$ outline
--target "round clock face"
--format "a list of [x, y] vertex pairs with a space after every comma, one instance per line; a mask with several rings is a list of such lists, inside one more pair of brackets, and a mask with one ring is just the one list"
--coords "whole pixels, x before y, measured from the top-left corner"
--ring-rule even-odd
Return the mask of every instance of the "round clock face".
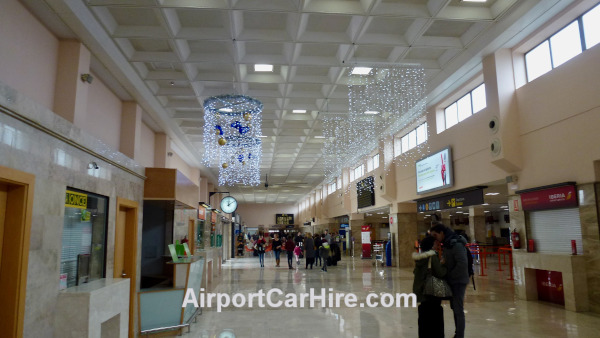
[[234, 197], [230, 196], [226, 196], [228, 197], [224, 197], [221, 201], [221, 210], [226, 213], [231, 213], [235, 211], [237, 207], [237, 201]]

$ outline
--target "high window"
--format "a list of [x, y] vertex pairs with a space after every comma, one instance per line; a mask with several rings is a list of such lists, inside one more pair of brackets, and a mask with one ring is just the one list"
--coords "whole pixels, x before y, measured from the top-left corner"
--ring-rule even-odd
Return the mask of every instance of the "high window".
[[480, 111], [486, 107], [485, 84], [482, 84], [477, 87], [444, 109], [445, 130], [461, 122], [476, 113]]
[[[394, 139], [394, 157], [398, 156], [406, 152], [427, 141], [428, 137], [427, 132], [427, 123], [425, 122], [401, 137], [397, 136]], [[377, 163], [379, 160], [377, 157]]]
[[360, 165], [354, 169], [354, 178], [357, 179], [364, 175], [364, 164], [362, 164]]
[[525, 54], [525, 58], [527, 77], [529, 82], [557, 67], [600, 42], [600, 4], [576, 19]]

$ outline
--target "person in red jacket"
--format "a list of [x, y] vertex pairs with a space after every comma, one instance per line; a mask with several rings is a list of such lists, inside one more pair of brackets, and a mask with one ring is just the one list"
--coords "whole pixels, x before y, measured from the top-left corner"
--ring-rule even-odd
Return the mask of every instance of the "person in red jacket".
[[287, 240], [285, 244], [285, 249], [287, 252], [288, 263], [289, 269], [293, 269], [293, 264], [292, 266], [294, 254], [294, 250], [296, 246], [293, 240], [291, 235], [288, 235]]

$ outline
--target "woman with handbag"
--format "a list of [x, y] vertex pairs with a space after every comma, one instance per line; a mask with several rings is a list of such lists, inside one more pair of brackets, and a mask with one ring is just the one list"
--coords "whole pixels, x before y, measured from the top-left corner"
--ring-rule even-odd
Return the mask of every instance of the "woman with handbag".
[[[419, 303], [418, 310], [418, 327], [419, 337], [425, 337], [429, 338], [444, 337], [444, 328], [443, 309], [441, 305], [441, 300], [451, 296], [451, 292], [448, 285], [447, 290], [441, 283], [446, 282], [442, 279], [446, 274], [446, 268], [442, 263], [435, 248], [440, 244], [432, 237], [426, 237], [420, 243], [421, 253], [413, 253], [412, 257], [415, 262], [414, 275], [413, 292], [417, 297]], [[450, 291], [450, 295], [446, 294]]]

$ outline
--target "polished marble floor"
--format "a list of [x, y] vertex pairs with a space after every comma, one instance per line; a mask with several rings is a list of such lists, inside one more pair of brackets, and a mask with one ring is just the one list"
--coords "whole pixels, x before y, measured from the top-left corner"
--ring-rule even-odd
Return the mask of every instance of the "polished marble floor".
[[[417, 308], [407, 307], [348, 308], [342, 305], [338, 308], [290, 308], [226, 307], [219, 313], [215, 308], [205, 309], [192, 326], [190, 333], [184, 333], [184, 337], [269, 337], [280, 338], [313, 337], [417, 337]], [[476, 277], [476, 290], [470, 285], [467, 289], [465, 304], [467, 337], [597, 337], [600, 329], [600, 314], [567, 312], [560, 306], [543, 302], [517, 300], [515, 294], [514, 282], [507, 280], [508, 271], [498, 272], [491, 268], [487, 268], [488, 277]], [[360, 301], [365, 299], [369, 293], [411, 293], [413, 276], [410, 268], [403, 269], [374, 266], [373, 261], [347, 257], [325, 273], [316, 268], [305, 270], [302, 260], [300, 268], [289, 270], [284, 258], [282, 266], [276, 269], [273, 257], [267, 257], [265, 267], [260, 269], [257, 257], [233, 259], [223, 264], [223, 273], [213, 282], [215, 286], [211, 291], [231, 294], [256, 292], [261, 289], [266, 292], [275, 287], [286, 293], [299, 294], [313, 289], [330, 288], [335, 292], [355, 293]], [[455, 328], [449, 303], [444, 302], [444, 312], [446, 337], [453, 337]]]

